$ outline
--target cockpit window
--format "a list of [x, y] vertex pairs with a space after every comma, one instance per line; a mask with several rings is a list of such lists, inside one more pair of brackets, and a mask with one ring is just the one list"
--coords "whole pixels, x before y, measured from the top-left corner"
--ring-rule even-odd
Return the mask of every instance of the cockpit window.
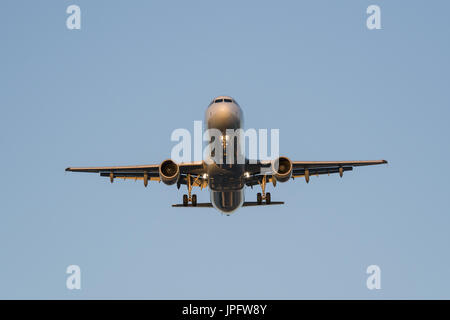
[[214, 100], [209, 104], [211, 105], [215, 103], [224, 103], [222, 102], [229, 103], [233, 103], [237, 104], [237, 102], [232, 99], [228, 98], [221, 98], [219, 99]]

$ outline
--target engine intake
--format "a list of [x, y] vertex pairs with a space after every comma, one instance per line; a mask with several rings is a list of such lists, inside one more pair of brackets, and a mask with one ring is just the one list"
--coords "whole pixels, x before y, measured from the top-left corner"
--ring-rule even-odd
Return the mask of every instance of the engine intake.
[[171, 185], [176, 183], [178, 181], [180, 174], [179, 166], [172, 160], [171, 159], [167, 159], [162, 162], [159, 167], [159, 174], [161, 181], [167, 185]]
[[273, 176], [276, 180], [280, 182], [284, 182], [288, 181], [292, 174], [293, 167], [292, 162], [289, 158], [285, 157], [280, 157], [272, 161], [272, 168]]

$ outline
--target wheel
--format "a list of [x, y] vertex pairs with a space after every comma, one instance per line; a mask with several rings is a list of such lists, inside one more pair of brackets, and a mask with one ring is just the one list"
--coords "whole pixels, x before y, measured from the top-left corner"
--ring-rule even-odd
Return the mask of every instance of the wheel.
[[270, 204], [271, 202], [271, 195], [268, 191], [268, 193], [266, 193], [266, 200], [265, 198], [266, 204]]
[[262, 203], [262, 197], [261, 193], [257, 193], [257, 203], [260, 204]]
[[192, 197], [192, 205], [195, 206], [197, 205], [197, 198], [196, 194], [193, 194]]
[[185, 193], [183, 196], [183, 206], [187, 206], [188, 204], [188, 197]]

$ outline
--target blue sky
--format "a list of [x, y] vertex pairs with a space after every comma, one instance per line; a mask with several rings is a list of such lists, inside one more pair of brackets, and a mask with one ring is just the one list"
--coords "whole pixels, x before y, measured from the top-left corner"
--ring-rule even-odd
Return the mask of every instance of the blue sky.
[[[322, 298], [449, 298], [450, 286], [448, 169], [450, 42], [449, 2], [443, 1], [146, 1], [1, 1], [0, 6], [1, 65], [0, 80], [0, 137], [2, 173], [0, 187], [0, 298], [76, 299], [107, 298], [271, 298], [275, 299]], [[184, 191], [153, 182], [147, 189], [140, 182], [122, 181], [112, 184], [96, 175], [65, 173], [66, 166], [147, 164], [158, 163], [171, 155], [170, 133], [177, 128], [193, 128], [193, 120], [201, 120], [211, 98], [222, 94], [234, 96], [244, 110], [247, 128], [280, 128], [280, 153], [296, 160], [347, 160], [388, 159], [390, 165], [355, 169], [340, 179], [337, 175], [313, 177], [308, 185], [301, 179], [269, 189], [273, 199], [287, 202], [283, 207], [243, 208], [229, 218], [209, 209], [197, 210], [171, 208], [170, 204], [179, 202]], [[81, 266], [82, 290], [66, 290], [66, 266], [73, 264]], [[371, 3], [381, 6], [382, 31], [366, 29], [366, 9]], [[78, 4], [82, 12], [81, 30], [68, 30], [65, 25], [67, 5]], [[381, 266], [381, 290], [366, 289], [366, 267], [373, 264]], [[208, 191], [197, 192], [200, 202], [209, 200]], [[245, 196], [252, 201], [258, 189], [248, 190]]]

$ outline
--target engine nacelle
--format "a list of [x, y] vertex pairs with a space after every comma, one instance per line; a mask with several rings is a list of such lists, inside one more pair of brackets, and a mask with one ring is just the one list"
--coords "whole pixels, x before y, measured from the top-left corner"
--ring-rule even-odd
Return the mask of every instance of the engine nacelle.
[[272, 165], [271, 166], [273, 174], [273, 176], [276, 180], [280, 182], [287, 182], [292, 175], [293, 167], [292, 161], [289, 158], [285, 157], [280, 157], [272, 161]]
[[178, 180], [180, 176], [180, 172], [179, 167], [173, 160], [169, 159], [167, 159], [162, 162], [159, 167], [159, 174], [161, 181], [167, 185], [171, 185], [176, 183]]

